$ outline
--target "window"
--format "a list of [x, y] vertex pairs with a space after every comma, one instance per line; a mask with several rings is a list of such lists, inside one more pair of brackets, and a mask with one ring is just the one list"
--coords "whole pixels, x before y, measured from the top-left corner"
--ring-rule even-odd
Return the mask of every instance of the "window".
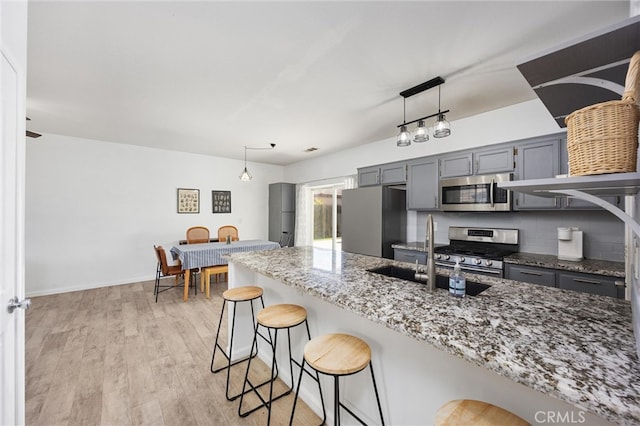
[[340, 227], [342, 194], [343, 184], [326, 187], [314, 188], [311, 189], [313, 208], [313, 246], [341, 251], [341, 231]]

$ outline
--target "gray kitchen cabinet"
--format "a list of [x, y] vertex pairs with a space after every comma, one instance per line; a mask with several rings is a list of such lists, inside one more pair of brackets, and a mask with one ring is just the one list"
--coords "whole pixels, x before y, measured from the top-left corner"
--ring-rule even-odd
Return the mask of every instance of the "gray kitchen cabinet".
[[412, 210], [419, 210], [426, 211], [439, 209], [438, 185], [439, 181], [438, 174], [438, 157], [424, 157], [407, 162], [407, 169], [408, 178], [407, 183], [407, 209]]
[[295, 202], [296, 204], [295, 184], [289, 183], [275, 183], [269, 185], [269, 231], [268, 233], [270, 241], [279, 242], [282, 232], [288, 232], [291, 236], [289, 246], [294, 246], [295, 228]]
[[380, 166], [380, 183], [384, 185], [393, 184], [401, 184], [406, 183], [407, 179], [407, 165], [406, 161], [384, 164]]
[[380, 166], [371, 166], [370, 167], [358, 168], [358, 187], [374, 186], [380, 184]]
[[473, 152], [475, 167], [475, 174], [478, 175], [511, 172], [515, 169], [514, 146], [501, 146], [503, 147], [475, 151]]
[[[516, 145], [516, 171], [514, 174], [514, 180], [524, 180], [533, 179], [552, 178], [559, 174], [560, 169], [559, 165], [560, 161], [560, 144], [561, 140], [559, 136], [547, 138], [540, 138], [526, 142], [521, 143]], [[514, 210], [535, 210], [554, 209], [559, 208], [559, 198], [541, 197], [519, 192], [514, 194]]]
[[513, 280], [536, 284], [553, 287], [556, 287], [556, 271], [552, 269], [505, 263], [505, 278]]
[[417, 259], [419, 264], [426, 265], [427, 261], [427, 253], [415, 250], [402, 249], [394, 248], [394, 260], [404, 262], [415, 264]]
[[593, 294], [624, 299], [624, 280], [617, 278], [590, 274], [558, 271], [558, 288], [572, 290]]
[[440, 177], [443, 178], [463, 176], [473, 175], [473, 163], [472, 161], [473, 155], [471, 151], [462, 151], [440, 157]]

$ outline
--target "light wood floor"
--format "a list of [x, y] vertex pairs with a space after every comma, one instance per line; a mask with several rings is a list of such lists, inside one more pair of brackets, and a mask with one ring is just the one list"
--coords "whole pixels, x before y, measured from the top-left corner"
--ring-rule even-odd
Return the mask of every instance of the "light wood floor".
[[[26, 316], [26, 421], [29, 425], [266, 425], [267, 410], [263, 408], [245, 418], [237, 416], [238, 400], [229, 403], [224, 396], [225, 373], [210, 374], [211, 351], [222, 304], [221, 294], [226, 288], [226, 283], [212, 284], [211, 299], [206, 299], [201, 291], [194, 297], [192, 289], [188, 303], [183, 303], [181, 287], [161, 293], [156, 305], [153, 294], [153, 281], [34, 298]], [[273, 425], [288, 424], [294, 393], [273, 403], [272, 420]], [[296, 412], [295, 424], [320, 424], [320, 419], [300, 400]], [[232, 392], [241, 389], [246, 363], [232, 368]], [[258, 367], [254, 381], [269, 375], [263, 362], [257, 362]], [[258, 400], [253, 396], [244, 400], [250, 408]], [[222, 365], [223, 357], [216, 356], [216, 366]], [[226, 326], [221, 333], [226, 343]], [[277, 390], [284, 389], [281, 381]]]

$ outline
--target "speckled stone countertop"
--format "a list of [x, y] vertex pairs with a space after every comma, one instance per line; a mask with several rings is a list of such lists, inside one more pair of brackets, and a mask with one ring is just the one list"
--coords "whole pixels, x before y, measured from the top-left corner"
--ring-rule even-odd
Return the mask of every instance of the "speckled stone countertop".
[[[231, 254], [228, 260], [345, 309], [410, 337], [424, 342], [544, 393], [553, 396], [619, 424], [640, 424], [640, 368], [632, 328], [631, 304], [627, 301], [467, 273], [467, 280], [493, 285], [478, 296], [459, 299], [450, 297], [446, 290], [427, 291], [426, 285], [383, 276], [366, 270], [371, 268], [393, 264], [406, 267], [411, 265], [392, 260], [308, 247], [294, 247], [268, 251]], [[436, 272], [445, 276], [448, 271], [437, 268]]]
[[510, 255], [504, 258], [504, 262], [507, 263], [548, 268], [575, 272], [586, 273], [625, 278], [625, 266], [624, 262], [616, 262], [603, 260], [587, 259], [580, 261], [570, 261], [558, 260], [557, 256], [521, 252]]

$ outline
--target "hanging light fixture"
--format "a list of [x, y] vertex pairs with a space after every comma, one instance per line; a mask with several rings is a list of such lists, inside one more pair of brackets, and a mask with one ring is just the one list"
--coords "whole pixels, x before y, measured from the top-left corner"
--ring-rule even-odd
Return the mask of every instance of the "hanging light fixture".
[[244, 168], [239, 178], [242, 181], [247, 181], [247, 182], [251, 180], [253, 176], [250, 174], [247, 168], [247, 151], [248, 149], [257, 150], [266, 150], [275, 148], [276, 144], [275, 143], [271, 143], [268, 147], [258, 147], [244, 146]]
[[405, 147], [411, 145], [411, 136], [407, 129], [405, 124], [406, 120], [406, 97], [403, 101], [403, 124], [400, 129], [400, 132], [397, 137], [397, 147]]
[[249, 181], [252, 179], [252, 175], [248, 172], [246, 161], [247, 163], [246, 157], [247, 159], [247, 146], [244, 146], [244, 169], [240, 176], [239, 177], [241, 181]]
[[[449, 122], [445, 118], [444, 114], [449, 112], [449, 110], [441, 111], [440, 106], [440, 85], [446, 81], [441, 77], [437, 77], [399, 93], [404, 99], [404, 106], [403, 123], [397, 126], [401, 129], [397, 137], [397, 147], [405, 147], [411, 145], [411, 141], [418, 143], [429, 141], [429, 129], [425, 123], [425, 120], [434, 117], [438, 117], [433, 130], [433, 136], [437, 138], [445, 137], [450, 135], [451, 131]], [[439, 87], [438, 108], [438, 112], [430, 115], [425, 116], [409, 122], [406, 121], [406, 98], [437, 86]], [[413, 134], [413, 139], [406, 126], [417, 122], [418, 125]]]
[[450, 123], [446, 119], [444, 113], [441, 112], [440, 107], [440, 86], [438, 86], [439, 92], [438, 114], [436, 122], [434, 126], [434, 137], [439, 138], [446, 137], [450, 135], [451, 131]]
[[428, 129], [425, 124], [424, 120], [419, 120], [418, 125], [414, 133], [414, 136], [413, 141], [417, 143], [420, 143], [428, 141], [429, 139]]

